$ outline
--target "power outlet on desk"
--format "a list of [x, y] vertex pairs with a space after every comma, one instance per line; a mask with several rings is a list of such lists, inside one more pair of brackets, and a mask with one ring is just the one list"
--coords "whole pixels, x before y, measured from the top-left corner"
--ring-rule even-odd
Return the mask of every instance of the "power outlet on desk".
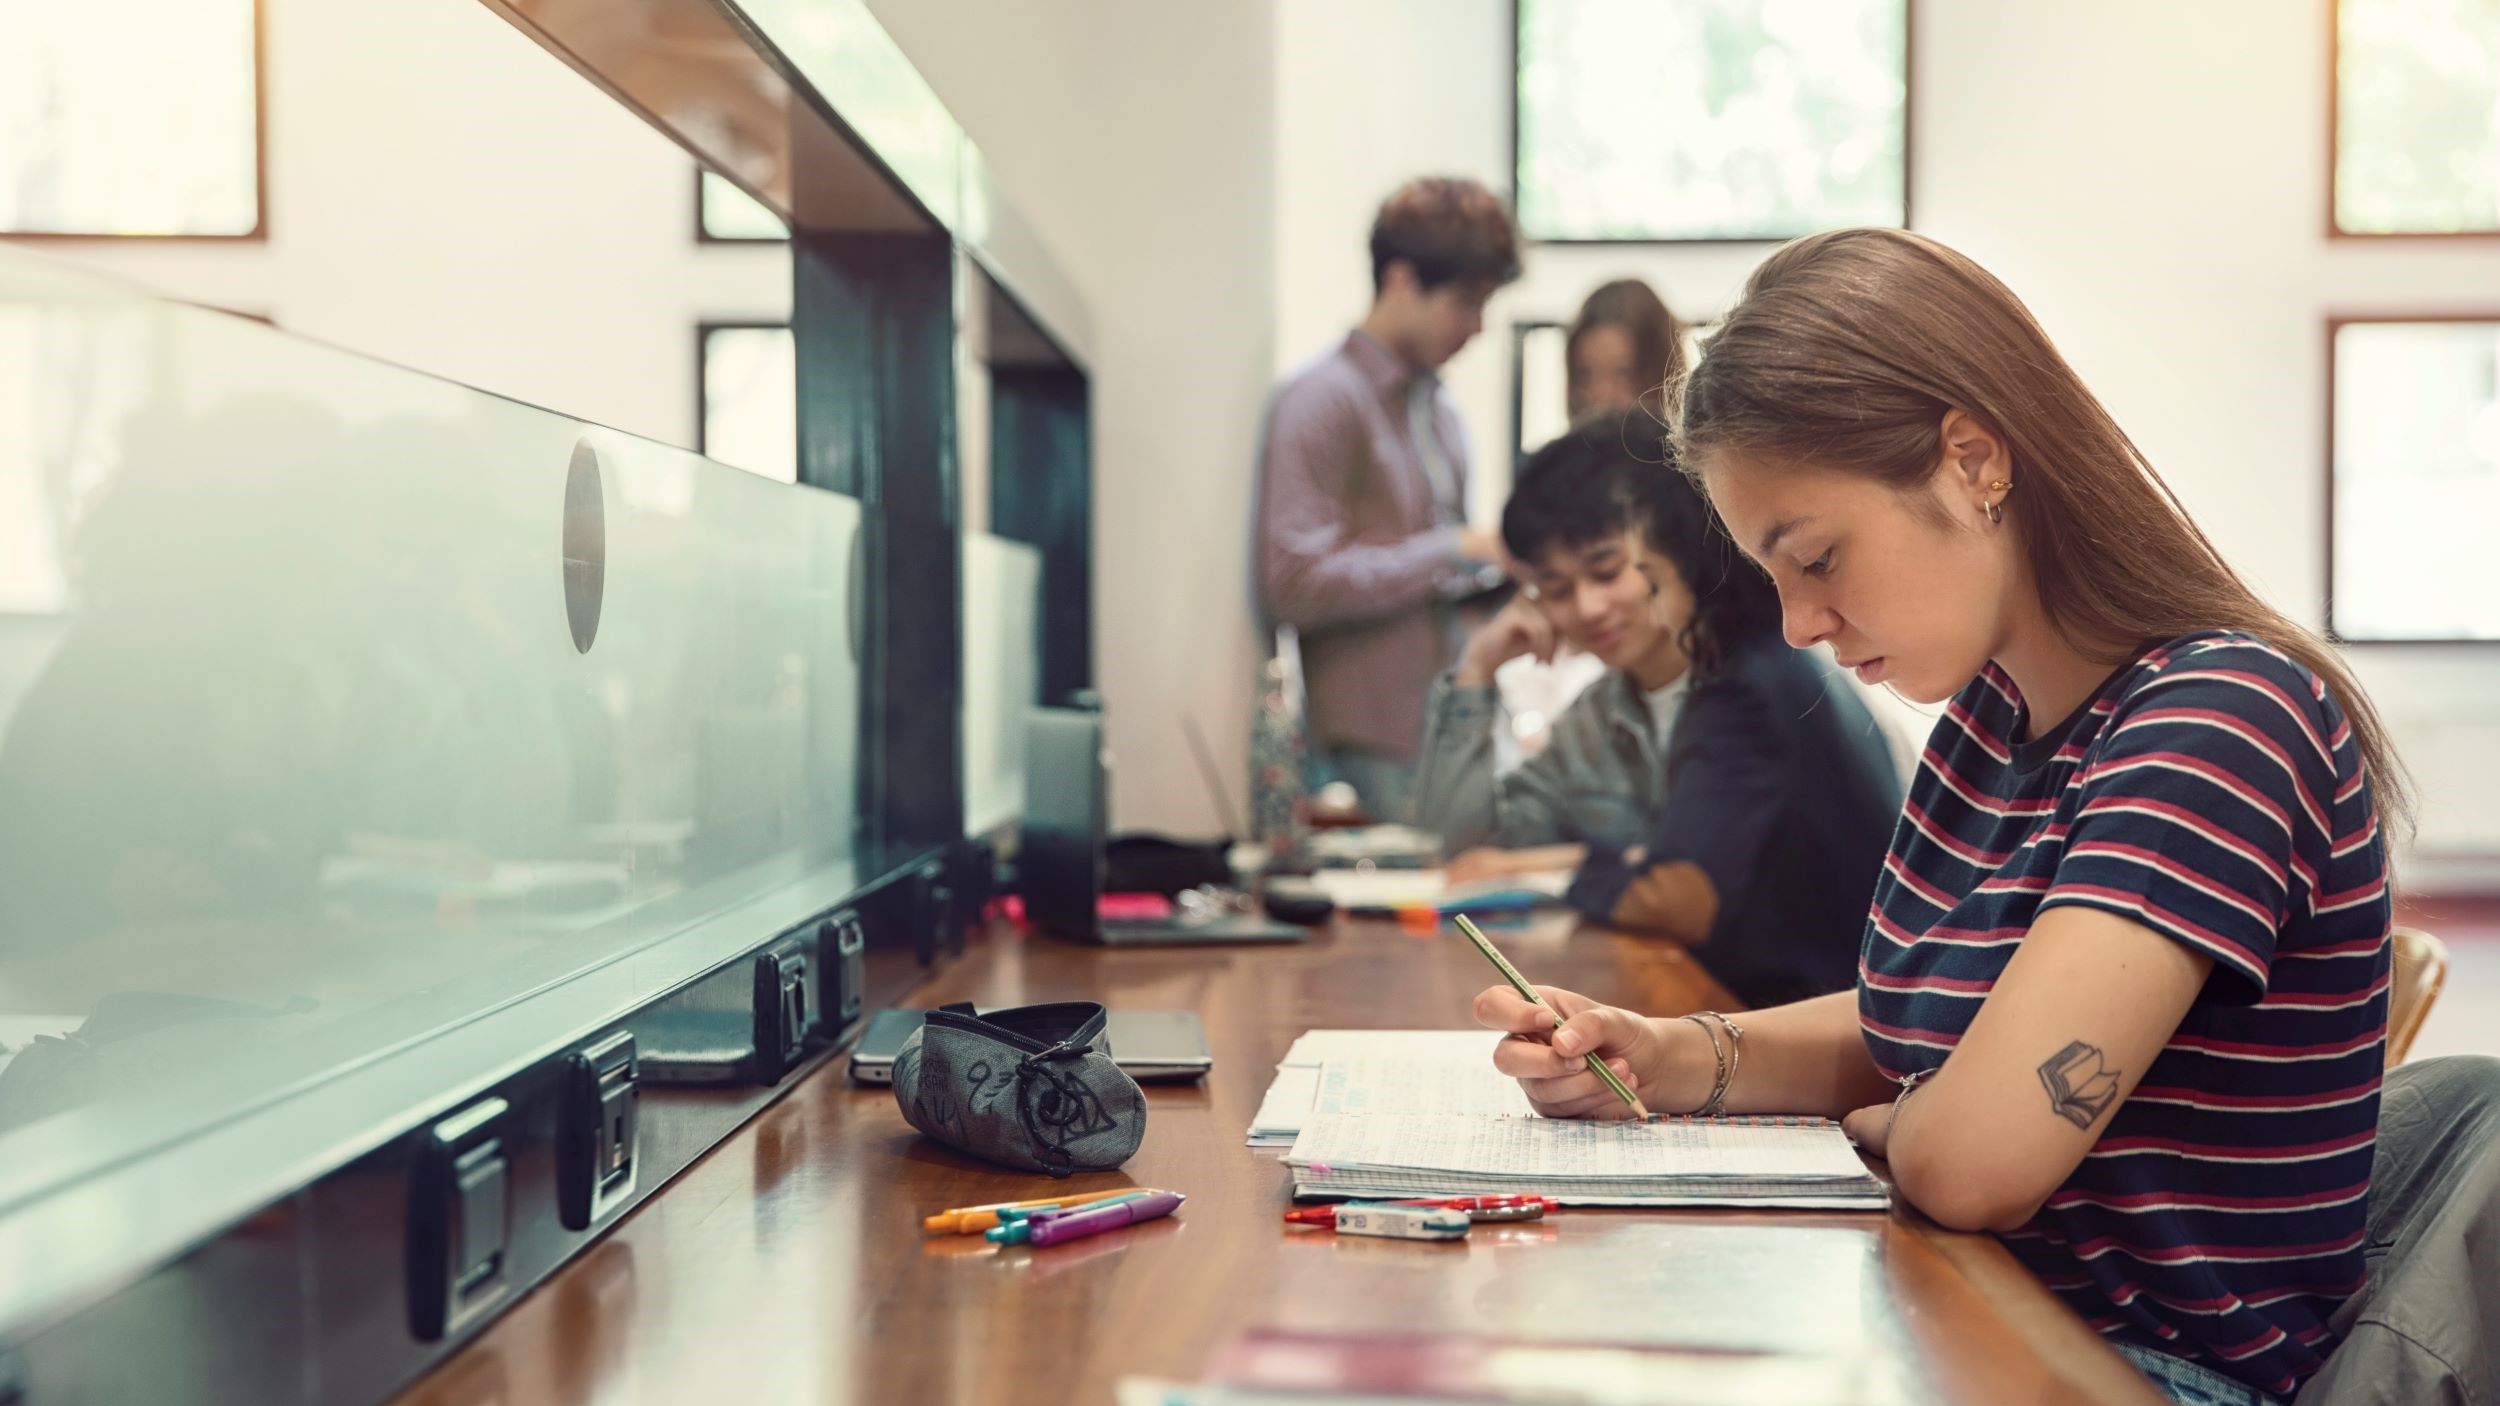
[[510, 1280], [506, 1265], [511, 1199], [507, 1101], [487, 1097], [423, 1131], [411, 1190], [408, 1267], [411, 1331], [422, 1341], [438, 1341], [508, 1296]]
[[756, 955], [754, 969], [754, 1046], [755, 1078], [762, 1083], [776, 1083], [800, 1062], [815, 1025], [817, 1007], [811, 948], [818, 946], [813, 929], [787, 935]]
[[568, 1230], [586, 1230], [630, 1196], [636, 1184], [639, 1072], [634, 1038], [630, 1031], [620, 1031], [566, 1057], [557, 1146], [559, 1206], [562, 1222]]
[[857, 910], [846, 908], [829, 915], [818, 927], [817, 951], [823, 998], [823, 1023], [827, 1036], [837, 1040], [859, 1019], [864, 1009], [866, 976], [866, 932]]

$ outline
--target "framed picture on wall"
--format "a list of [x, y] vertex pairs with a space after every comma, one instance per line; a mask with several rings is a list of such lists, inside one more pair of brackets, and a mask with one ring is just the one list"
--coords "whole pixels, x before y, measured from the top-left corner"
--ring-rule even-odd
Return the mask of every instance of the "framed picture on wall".
[[2329, 234], [2341, 237], [2500, 236], [2500, 5], [2486, 0], [2335, 0], [2329, 79], [2332, 118], [2329, 142]]
[[2327, 625], [2334, 638], [2355, 642], [2500, 641], [2500, 597], [2488, 580], [2489, 531], [2500, 519], [2500, 308], [2474, 315], [2336, 318], [2328, 322]]
[[1514, 0], [1513, 179], [1523, 232], [1546, 243], [1780, 241], [1833, 226], [1908, 224], [1911, 102], [1908, 69], [1913, 0]]

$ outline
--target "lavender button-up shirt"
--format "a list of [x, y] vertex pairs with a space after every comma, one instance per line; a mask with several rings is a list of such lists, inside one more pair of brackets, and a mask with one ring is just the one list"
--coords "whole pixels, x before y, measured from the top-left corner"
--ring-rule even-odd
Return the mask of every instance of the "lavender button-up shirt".
[[[1290, 373], [1271, 399], [1262, 439], [1255, 562], [1260, 600], [1270, 622], [1298, 627], [1308, 701], [1307, 729], [1315, 747], [1352, 746], [1402, 761], [1419, 754], [1427, 698], [1435, 678], [1453, 662], [1457, 644], [1449, 598], [1474, 587], [1474, 576], [1457, 552], [1458, 527], [1445, 521], [1415, 439], [1408, 398], [1423, 373], [1358, 328], [1337, 347]], [[1467, 462], [1466, 440], [1451, 398], [1435, 387], [1430, 422], [1462, 503]]]

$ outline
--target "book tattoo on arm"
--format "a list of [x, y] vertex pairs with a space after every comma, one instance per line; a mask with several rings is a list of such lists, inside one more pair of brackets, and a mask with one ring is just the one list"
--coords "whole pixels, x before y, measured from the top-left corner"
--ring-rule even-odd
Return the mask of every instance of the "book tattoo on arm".
[[2102, 1050], [2080, 1041], [2072, 1041], [2038, 1067], [2039, 1076], [2048, 1094], [2052, 1111], [2082, 1129], [2088, 1130], [2117, 1099], [2121, 1073], [2104, 1068]]

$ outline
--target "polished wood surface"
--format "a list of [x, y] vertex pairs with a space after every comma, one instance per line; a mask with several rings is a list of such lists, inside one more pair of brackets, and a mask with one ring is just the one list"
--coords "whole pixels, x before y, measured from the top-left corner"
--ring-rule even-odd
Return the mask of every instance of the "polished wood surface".
[[[1125, 1169], [1056, 1185], [1079, 1189], [1136, 1183], [1185, 1191], [1191, 1200], [1174, 1218], [1052, 1249], [995, 1248], [976, 1238], [923, 1238], [918, 1217], [953, 1206], [1030, 1197], [1054, 1184], [977, 1164], [920, 1137], [901, 1119], [889, 1090], [852, 1087], [840, 1062], [814, 1074], [401, 1399], [409, 1404], [531, 1403], [1106, 1403], [1126, 1375], [1195, 1379], [1215, 1347], [1243, 1328], [1474, 1333], [1521, 1339], [1719, 1346], [1846, 1356], [1863, 1363], [1871, 1402], [2157, 1402], [2144, 1381], [1989, 1239], [1941, 1231], [1912, 1214], [1569, 1210], [1536, 1224], [1483, 1227], [1462, 1243], [1360, 1240], [1283, 1226], [1290, 1181], [1275, 1152], [1244, 1149], [1242, 1139], [1278, 1058], [1307, 1027], [1456, 1027], [1493, 973], [1459, 938], [1412, 935], [1386, 923], [1340, 923], [1295, 948], [1092, 949], [1000, 931], [927, 982], [914, 1004], [973, 999], [985, 1007], [1073, 997], [1203, 1014], [1217, 1066], [1203, 1086], [1151, 1087], [1147, 1140]], [[1530, 978], [1662, 1013], [1730, 1004], [1701, 967], [1670, 946], [1548, 921], [1495, 936]]]

